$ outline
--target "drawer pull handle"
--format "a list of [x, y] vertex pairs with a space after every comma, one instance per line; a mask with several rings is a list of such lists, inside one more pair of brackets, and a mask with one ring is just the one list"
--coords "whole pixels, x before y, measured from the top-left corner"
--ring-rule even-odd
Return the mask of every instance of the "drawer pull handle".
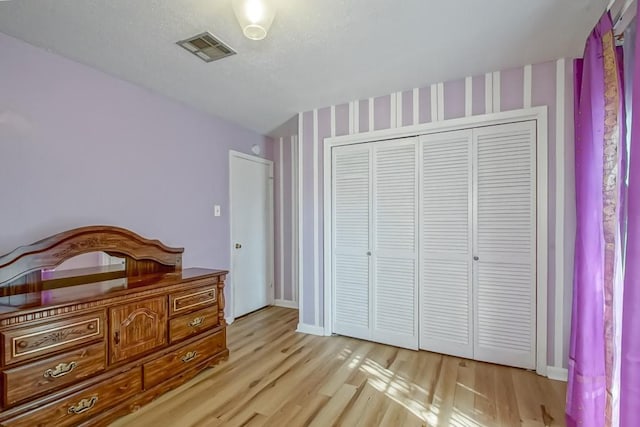
[[44, 378], [56, 378], [61, 377], [69, 373], [75, 369], [77, 365], [76, 361], [73, 361], [69, 363], [64, 363], [58, 364], [55, 368], [51, 369], [47, 369], [44, 373]]
[[189, 326], [194, 327], [200, 326], [204, 321], [205, 318], [206, 317], [203, 316], [195, 318], [189, 322]]
[[187, 363], [193, 360], [197, 357], [197, 351], [188, 351], [181, 359], [183, 363]]
[[72, 406], [68, 408], [68, 414], [80, 414], [92, 409], [98, 400], [98, 396], [93, 396], [87, 399], [87, 398], [80, 400], [77, 404]]

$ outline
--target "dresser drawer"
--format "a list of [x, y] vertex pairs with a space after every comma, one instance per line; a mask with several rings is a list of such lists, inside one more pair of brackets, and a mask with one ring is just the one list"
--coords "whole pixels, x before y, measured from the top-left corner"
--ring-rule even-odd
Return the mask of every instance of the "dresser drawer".
[[204, 308], [204, 307], [214, 305], [217, 301], [217, 288], [215, 284], [211, 284], [210, 286], [202, 287], [169, 295], [170, 311], [170, 315], [176, 315]]
[[34, 410], [2, 422], [2, 426], [9, 427], [20, 427], [51, 426], [62, 427], [76, 425], [92, 416], [96, 415], [109, 408], [114, 406], [141, 391], [141, 380], [140, 367], [124, 373], [98, 384], [87, 388]]
[[218, 317], [219, 315], [217, 306], [213, 306], [191, 313], [174, 318], [170, 320], [170, 342], [174, 343], [203, 331], [209, 329], [218, 325]]
[[4, 395], [5, 408], [21, 401], [37, 396], [54, 389], [80, 381], [93, 374], [105, 370], [106, 354], [104, 341], [89, 346], [25, 365], [3, 371]]
[[203, 338], [195, 342], [186, 345], [177, 350], [167, 354], [155, 360], [145, 364], [143, 368], [144, 374], [144, 388], [148, 389], [164, 381], [169, 377], [176, 375], [215, 355], [226, 347], [225, 330], [221, 331]]
[[5, 365], [11, 364], [40, 357], [51, 353], [78, 346], [100, 339], [104, 338], [105, 315], [104, 310], [86, 315], [80, 316], [27, 328], [23, 328], [7, 331], [1, 333], [4, 351], [3, 356]]

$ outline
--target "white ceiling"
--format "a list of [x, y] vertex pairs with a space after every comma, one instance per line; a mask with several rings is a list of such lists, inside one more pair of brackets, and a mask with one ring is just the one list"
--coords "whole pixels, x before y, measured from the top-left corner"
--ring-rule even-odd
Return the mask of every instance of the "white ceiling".
[[[150, 89], [194, 107], [266, 134], [300, 111], [421, 86], [430, 83], [559, 58], [579, 56], [588, 33], [606, 6], [607, 0], [283, 0], [268, 38], [258, 42], [245, 39], [233, 15], [230, 0], [0, 0], [0, 31]], [[207, 65], [174, 43], [203, 31], [210, 31], [238, 51], [238, 55]]]

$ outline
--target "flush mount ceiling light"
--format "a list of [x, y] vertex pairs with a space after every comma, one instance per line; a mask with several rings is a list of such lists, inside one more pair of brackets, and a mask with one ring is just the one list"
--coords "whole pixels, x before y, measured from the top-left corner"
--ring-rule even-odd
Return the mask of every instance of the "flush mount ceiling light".
[[272, 23], [276, 12], [276, 8], [273, 0], [232, 0], [232, 5], [236, 16], [245, 36], [252, 40], [261, 40], [265, 38]]

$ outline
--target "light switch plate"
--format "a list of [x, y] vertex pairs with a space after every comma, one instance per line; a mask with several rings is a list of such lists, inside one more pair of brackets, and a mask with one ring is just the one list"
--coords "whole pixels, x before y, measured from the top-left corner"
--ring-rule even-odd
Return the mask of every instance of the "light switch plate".
[[217, 217], [221, 216], [221, 210], [220, 205], [215, 205], [214, 208], [214, 216]]

